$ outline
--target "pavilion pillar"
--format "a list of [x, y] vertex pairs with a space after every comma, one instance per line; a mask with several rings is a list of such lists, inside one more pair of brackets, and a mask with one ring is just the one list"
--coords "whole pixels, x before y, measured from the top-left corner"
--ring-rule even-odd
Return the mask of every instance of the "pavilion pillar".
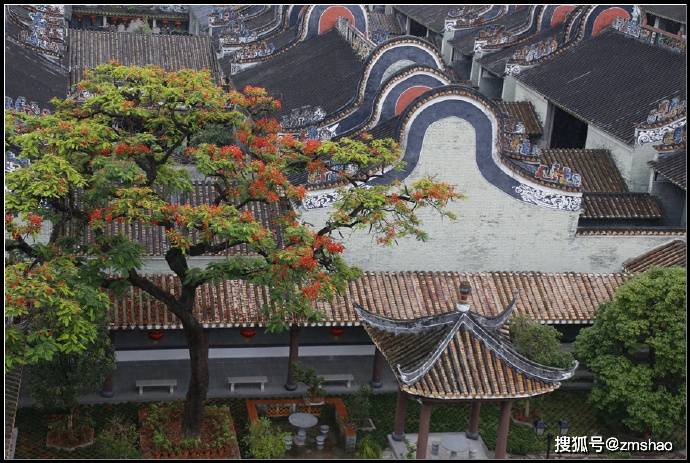
[[293, 370], [299, 355], [299, 333], [300, 329], [298, 325], [294, 324], [290, 326], [290, 334], [289, 357], [287, 381], [284, 387], [289, 391], [293, 391], [297, 389], [297, 385], [294, 380], [294, 374]]
[[505, 459], [507, 456], [507, 441], [510, 422], [510, 415], [512, 403], [512, 400], [506, 400], [501, 402], [501, 412], [497, 434], [495, 450], [495, 459]]
[[106, 15], [103, 15], [102, 20], [102, 25], [105, 29], [108, 26], [107, 19]]
[[428, 442], [432, 404], [423, 401], [420, 412], [418, 437], [417, 442], [416, 459], [426, 459], [427, 455]]
[[473, 401], [471, 405], [471, 409], [469, 423], [469, 428], [467, 432], [466, 431], [466, 436], [468, 439], [477, 440], [479, 436], [479, 428], [480, 412], [481, 402], [477, 401]]
[[394, 428], [392, 436], [393, 440], [399, 441], [403, 441], [405, 437], [404, 429], [406, 414], [407, 403], [408, 399], [407, 395], [403, 390], [398, 390], [396, 407], [394, 424]]
[[385, 361], [384, 357], [378, 348], [375, 348], [372, 376], [371, 383], [372, 388], [380, 388], [382, 385], [382, 373]]

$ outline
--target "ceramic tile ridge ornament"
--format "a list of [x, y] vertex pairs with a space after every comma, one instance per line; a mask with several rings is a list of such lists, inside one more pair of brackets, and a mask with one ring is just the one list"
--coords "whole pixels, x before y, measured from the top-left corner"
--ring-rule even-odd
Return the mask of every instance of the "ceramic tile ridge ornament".
[[470, 306], [468, 302], [469, 295], [471, 292], [471, 286], [467, 281], [463, 281], [460, 285], [459, 291], [460, 295], [460, 302], [456, 305], [456, 309], [458, 312], [465, 313], [469, 312]]

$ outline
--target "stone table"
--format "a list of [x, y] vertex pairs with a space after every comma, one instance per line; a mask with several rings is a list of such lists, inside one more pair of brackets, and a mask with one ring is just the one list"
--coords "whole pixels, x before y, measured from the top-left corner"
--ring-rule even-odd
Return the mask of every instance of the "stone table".
[[449, 456], [450, 459], [467, 459], [469, 447], [466, 436], [462, 435], [450, 435], [452, 436], [447, 436], [442, 439], [440, 444], [442, 448], [446, 449], [450, 453]]
[[290, 424], [298, 428], [298, 432], [294, 443], [298, 446], [303, 446], [306, 441], [306, 433], [307, 429], [313, 427], [318, 423], [318, 419], [314, 415], [307, 413], [294, 413], [288, 416], [288, 420]]

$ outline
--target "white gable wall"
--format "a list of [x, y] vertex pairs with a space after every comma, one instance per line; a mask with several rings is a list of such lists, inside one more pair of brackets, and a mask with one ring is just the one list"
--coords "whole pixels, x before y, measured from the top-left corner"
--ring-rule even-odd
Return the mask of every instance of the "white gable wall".
[[[658, 236], [604, 237], [575, 237], [578, 213], [560, 211], [527, 204], [508, 195], [488, 182], [478, 170], [475, 159], [475, 135], [473, 127], [466, 121], [452, 117], [435, 122], [426, 132], [418, 164], [405, 181], [409, 183], [426, 175], [434, 175], [436, 180], [454, 183], [467, 198], [451, 204], [450, 209], [457, 214], [458, 220], [454, 222], [441, 218], [434, 211], [423, 210], [418, 213], [430, 238], [425, 244], [410, 238], [401, 239], [398, 244], [388, 247], [378, 246], [366, 231], [344, 232], [347, 260], [365, 270], [378, 271], [405, 271], [418, 270], [441, 271], [481, 271], [610, 272], [620, 271], [623, 261], [668, 241], [669, 237]], [[302, 219], [318, 227], [323, 224], [331, 208], [302, 210]]]

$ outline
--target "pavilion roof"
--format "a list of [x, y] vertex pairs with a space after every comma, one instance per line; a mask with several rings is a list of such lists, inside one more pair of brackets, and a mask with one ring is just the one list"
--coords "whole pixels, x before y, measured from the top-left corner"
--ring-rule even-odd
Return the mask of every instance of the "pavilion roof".
[[512, 303], [497, 317], [488, 317], [469, 311], [470, 305], [465, 303], [457, 304], [455, 310], [442, 314], [409, 321], [392, 319], [374, 314], [361, 307], [356, 308], [365, 329], [390, 365], [400, 384], [402, 390], [415, 396], [444, 400], [518, 398], [534, 396], [555, 390], [562, 381], [571, 378], [577, 366], [577, 362], [569, 369], [560, 369], [541, 365], [526, 358], [516, 351], [498, 331], [510, 316], [515, 306], [515, 298]]
[[[364, 272], [360, 278], [349, 282], [343, 294], [335, 297], [332, 302], [318, 302], [315, 307], [322, 315], [321, 321], [293, 320], [302, 326], [360, 325], [361, 321], [355, 309], [355, 304], [362, 305], [375, 314], [400, 320], [409, 320], [446, 313], [453, 310], [459, 301], [458, 285], [462, 281], [468, 281], [473, 289], [468, 301], [482, 315], [489, 317], [497, 315], [512, 299], [514, 292], [519, 291], [515, 311], [541, 322], [553, 324], [590, 324], [599, 305], [612, 299], [616, 289], [628, 279], [629, 275], [621, 273], [603, 274], [520, 272], [493, 272], [471, 273], [445, 272]], [[221, 282], [205, 284], [198, 288], [194, 310], [196, 318], [205, 326], [211, 328], [250, 326], [265, 326], [269, 320], [261, 308], [271, 303], [267, 288], [240, 280], [227, 280]], [[110, 328], [117, 329], [180, 328], [178, 320], [164, 305], [136, 288], [131, 288], [121, 297], [111, 296]], [[173, 274], [156, 274], [147, 276], [160, 287], [173, 294], [179, 294], [180, 282]]]

